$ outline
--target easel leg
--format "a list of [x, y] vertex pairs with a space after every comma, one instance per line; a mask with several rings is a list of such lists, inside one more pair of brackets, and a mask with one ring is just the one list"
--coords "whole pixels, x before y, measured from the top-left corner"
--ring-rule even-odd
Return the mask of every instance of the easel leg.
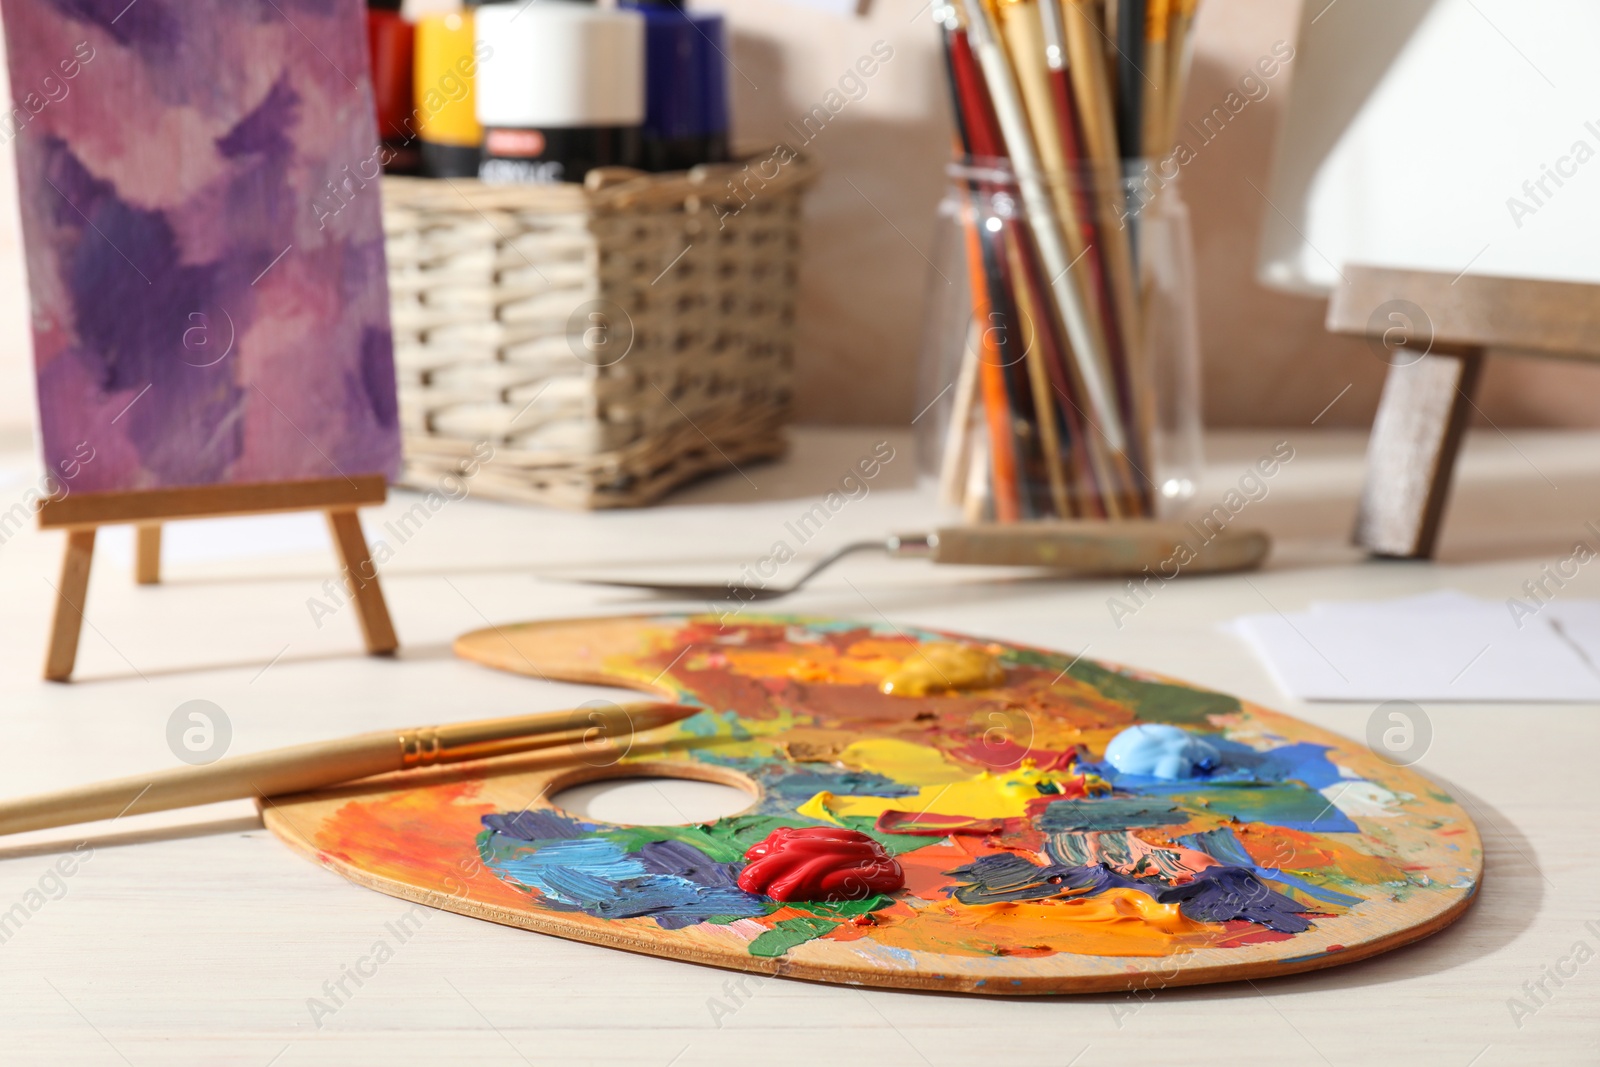
[[347, 574], [367, 650], [372, 654], [386, 654], [396, 650], [398, 642], [356, 512], [356, 510], [327, 510], [328, 523], [341, 563]]
[[1355, 543], [1377, 557], [1432, 558], [1460, 444], [1471, 410], [1470, 399], [1480, 375], [1484, 354], [1481, 348], [1436, 349], [1413, 364], [1390, 368], [1374, 424], [1368, 450], [1366, 477], [1354, 537]]
[[67, 681], [73, 672], [83, 619], [83, 614], [96, 534], [96, 528], [68, 530], [44, 671], [45, 680]]
[[144, 585], [158, 584], [160, 580], [162, 529], [161, 524], [139, 525], [136, 529], [136, 555], [135, 576], [137, 584]]

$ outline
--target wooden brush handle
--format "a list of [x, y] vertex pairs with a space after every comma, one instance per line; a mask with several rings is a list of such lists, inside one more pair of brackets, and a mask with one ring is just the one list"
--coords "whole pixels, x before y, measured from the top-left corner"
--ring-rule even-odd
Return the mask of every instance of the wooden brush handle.
[[593, 752], [627, 736], [678, 721], [697, 711], [694, 707], [645, 702], [377, 732], [224, 759], [206, 766], [183, 767], [0, 802], [0, 835], [235, 799], [298, 793], [399, 770], [569, 745]]
[[256, 796], [292, 793], [399, 769], [402, 764], [401, 731], [376, 733], [231, 758], [202, 767], [184, 767], [108, 781], [0, 803], [0, 835]]
[[[942, 528], [928, 541], [928, 554], [935, 563], [1045, 567], [1084, 576], [1113, 576], [1141, 573], [1147, 568], [1166, 579], [1182, 573], [1211, 573], [1254, 568], [1262, 563], [1270, 548], [1270, 539], [1262, 531], [1225, 529], [1214, 534], [1185, 524], [1138, 521], [1061, 521], [978, 525]], [[900, 542], [910, 545], [917, 539], [907, 534]]]

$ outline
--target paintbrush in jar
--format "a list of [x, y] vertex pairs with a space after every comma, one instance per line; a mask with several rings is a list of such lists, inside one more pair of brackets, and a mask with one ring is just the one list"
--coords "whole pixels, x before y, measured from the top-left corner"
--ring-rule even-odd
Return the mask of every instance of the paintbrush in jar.
[[965, 0], [971, 45], [988, 86], [997, 119], [1045, 268], [1048, 282], [1063, 323], [1091, 411], [1114, 450], [1121, 451], [1127, 445], [1104, 351], [1096, 349], [1080, 293], [1069, 275], [1070, 262], [1060, 230], [1053, 201], [1043, 174], [1009, 57], [999, 43], [995, 23], [981, 0]]

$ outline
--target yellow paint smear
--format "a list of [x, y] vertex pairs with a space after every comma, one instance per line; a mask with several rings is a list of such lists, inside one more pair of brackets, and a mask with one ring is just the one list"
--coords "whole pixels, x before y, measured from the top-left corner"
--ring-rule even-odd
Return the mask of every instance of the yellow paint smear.
[[959, 781], [923, 786], [916, 796], [888, 797], [860, 796], [841, 796], [821, 791], [797, 809], [799, 813], [814, 818], [837, 822], [841, 817], [864, 816], [875, 818], [887, 810], [912, 811], [930, 814], [967, 816], [973, 818], [1007, 818], [1025, 816], [1027, 802], [1041, 795], [1038, 785], [1041, 781], [1053, 780], [1053, 776], [1025, 767], [1019, 770], [1000, 774], [985, 773]]
[[888, 695], [911, 697], [923, 697], [929, 694], [998, 687], [1005, 684], [1005, 670], [995, 656], [982, 650], [950, 643], [928, 643], [918, 647], [895, 669], [882, 679], [879, 690]]
[[902, 784], [917, 787], [961, 781], [972, 777], [972, 770], [952, 763], [936, 748], [896, 738], [872, 738], [852, 742], [839, 753], [838, 761], [850, 769], [882, 775]]

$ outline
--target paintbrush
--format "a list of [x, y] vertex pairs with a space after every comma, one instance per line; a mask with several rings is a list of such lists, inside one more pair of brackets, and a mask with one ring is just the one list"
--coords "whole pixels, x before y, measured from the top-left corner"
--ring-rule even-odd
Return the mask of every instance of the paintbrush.
[[1127, 471], [1123, 483], [1132, 494], [1128, 510], [1132, 514], [1153, 512], [1147, 478], [1135, 478], [1131, 453], [1143, 459], [1149, 455], [1149, 429], [1144, 420], [1144, 410], [1130, 394], [1133, 383], [1145, 381], [1133, 257], [1131, 223], [1122, 182], [1122, 165], [1117, 146], [1116, 121], [1109, 93], [1110, 82], [1098, 42], [1104, 37], [1091, 0], [1063, 0], [1062, 10], [1068, 57], [1067, 67], [1072, 83], [1099, 211], [1099, 227], [1116, 320], [1121, 329], [1122, 358], [1119, 382], [1126, 406], [1117, 410], [1130, 422], [1131, 435], [1105, 436], [1116, 454], [1112, 460]]
[[[1066, 468], [1062, 459], [1061, 442], [1043, 343], [1029, 346], [1024, 357], [1038, 421], [1041, 449], [1046, 461], [1045, 467], [1055, 516], [1064, 519], [1076, 517], [1075, 494], [1069, 492]], [[1020, 314], [1041, 328], [1045, 321], [1041, 309], [1034, 305], [1022, 260], [1022, 251], [1014, 240], [1007, 247], [1010, 276], [1023, 282], [1016, 289]]]
[[[1004, 522], [1034, 517], [1026, 476], [1028, 442], [1019, 433], [1021, 405], [1032, 407], [1025, 380], [1018, 380], [1020, 358], [1009, 355], [1025, 348], [1025, 338], [1001, 267], [1000, 230], [1006, 223], [984, 205], [993, 196], [993, 183], [977, 180], [976, 173], [969, 180], [963, 211], [974, 320], [978, 325], [978, 383], [983, 399], [983, 414], [990, 441], [989, 453], [995, 485], [992, 496], [997, 516]], [[945, 28], [945, 49], [963, 157], [993, 161], [1006, 155], [1006, 148], [965, 29], [960, 26], [954, 8], [946, 6], [937, 13]]]
[[1172, 0], [1169, 21], [1167, 52], [1168, 71], [1167, 82], [1169, 98], [1166, 108], [1162, 153], [1176, 144], [1180, 109], [1192, 58], [1190, 38], [1198, 0]]
[[1147, 20], [1146, 0], [1120, 0], [1116, 7], [1117, 12], [1114, 33], [1119, 61], [1116, 66], [1117, 81], [1115, 102], [1117, 137], [1121, 156], [1125, 159], [1136, 159], [1142, 151], [1145, 98], [1145, 63]]
[[972, 424], [978, 401], [979, 357], [982, 327], [978, 319], [969, 321], [955, 385], [949, 421], [945, 429], [938, 482], [940, 503], [960, 507], [965, 499], [965, 486], [972, 445]]
[[1145, 34], [1146, 42], [1145, 69], [1150, 88], [1142, 121], [1142, 155], [1148, 160], [1154, 160], [1166, 151], [1164, 140], [1168, 128], [1167, 111], [1172, 102], [1170, 87], [1166, 84], [1170, 74], [1170, 65], [1167, 55], [1169, 44], [1170, 0], [1148, 0], [1147, 5]]
[[1026, 210], [1075, 359], [1090, 406], [1113, 449], [1120, 451], [1126, 447], [1120, 411], [1116, 402], [1104, 353], [1095, 348], [1080, 294], [1068, 273], [1071, 262], [1064, 245], [1052, 198], [1044, 179], [1010, 61], [997, 39], [996, 28], [982, 0], [966, 0], [968, 37], [985, 79]]
[[[1074, 265], [1090, 256], [1086, 268], [1069, 272], [1078, 286], [1094, 351], [1106, 352], [1115, 380], [1121, 344], [1110, 347], [1101, 309], [1109, 306], [1098, 271], [1098, 251], [1088, 241], [1089, 203], [1082, 193], [1083, 173], [1071, 170], [1081, 155], [1075, 142], [1069, 146], [1066, 135], [1075, 132], [1068, 116], [1059, 115], [1053, 77], [1051, 53], [1053, 43], [1057, 62], [1065, 58], [1060, 46], [1059, 11], [1047, 0], [1009, 0], [999, 6], [1002, 28], [1043, 171], [1049, 183], [1070, 262]], [[1089, 436], [1072, 434], [1078, 453], [1093, 452], [1099, 485], [1113, 490], [1102, 504], [1118, 514], [1115, 478], [1108, 476], [1099, 443]], [[1047, 287], [1029, 312], [1042, 335], [1052, 332]], [[1082, 392], [1082, 385], [1070, 390], [1064, 382], [1057, 385], [1064, 406], [1072, 406], [1071, 396]], [[1053, 483], [1063, 476], [1052, 467], [1060, 465], [1047, 447], [1044, 455], [1055, 462], [1046, 469]], [[1041, 437], [1055, 439], [1054, 427], [1047, 421], [1040, 421]], [[1057, 356], [1064, 368], [1072, 368], [1070, 353]], [[1030, 277], [1019, 289], [1019, 300], [1033, 282]], [[1056, 515], [1071, 518], [1074, 512], [1057, 507]], [[1025, 274], [1020, 263], [1011, 270], [1014, 275]], [[1063, 354], [1070, 346], [1064, 337], [1059, 349]]]
[[702, 709], [657, 703], [638, 703], [368, 733], [335, 740], [282, 748], [218, 761], [206, 766], [186, 767], [108, 781], [0, 803], [0, 835], [251, 797], [268, 797], [323, 788], [381, 774], [572, 744], [593, 750], [637, 733], [678, 722]]
[[[1077, 95], [1069, 68], [1069, 58], [1060, 0], [1040, 0], [1041, 30], [1055, 116], [1061, 130], [1060, 141], [1067, 157], [1066, 165], [1073, 178], [1074, 205], [1087, 248], [1084, 261], [1089, 287], [1097, 306], [1111, 365], [1120, 370], [1119, 381], [1126, 376], [1127, 356], [1124, 337], [1108, 275], [1097, 205], [1099, 196], [1104, 193], [1104, 180], [1099, 171], [1088, 164], [1089, 153], [1085, 147]], [[1085, 435], [1078, 453], [1092, 453], [1095, 465], [1104, 468], [1106, 460], [1098, 454], [1103, 451], [1092, 437]], [[1108, 503], [1117, 511], [1115, 481], [1102, 473], [1098, 478], [1107, 488], [1101, 507], [1104, 512]]]

